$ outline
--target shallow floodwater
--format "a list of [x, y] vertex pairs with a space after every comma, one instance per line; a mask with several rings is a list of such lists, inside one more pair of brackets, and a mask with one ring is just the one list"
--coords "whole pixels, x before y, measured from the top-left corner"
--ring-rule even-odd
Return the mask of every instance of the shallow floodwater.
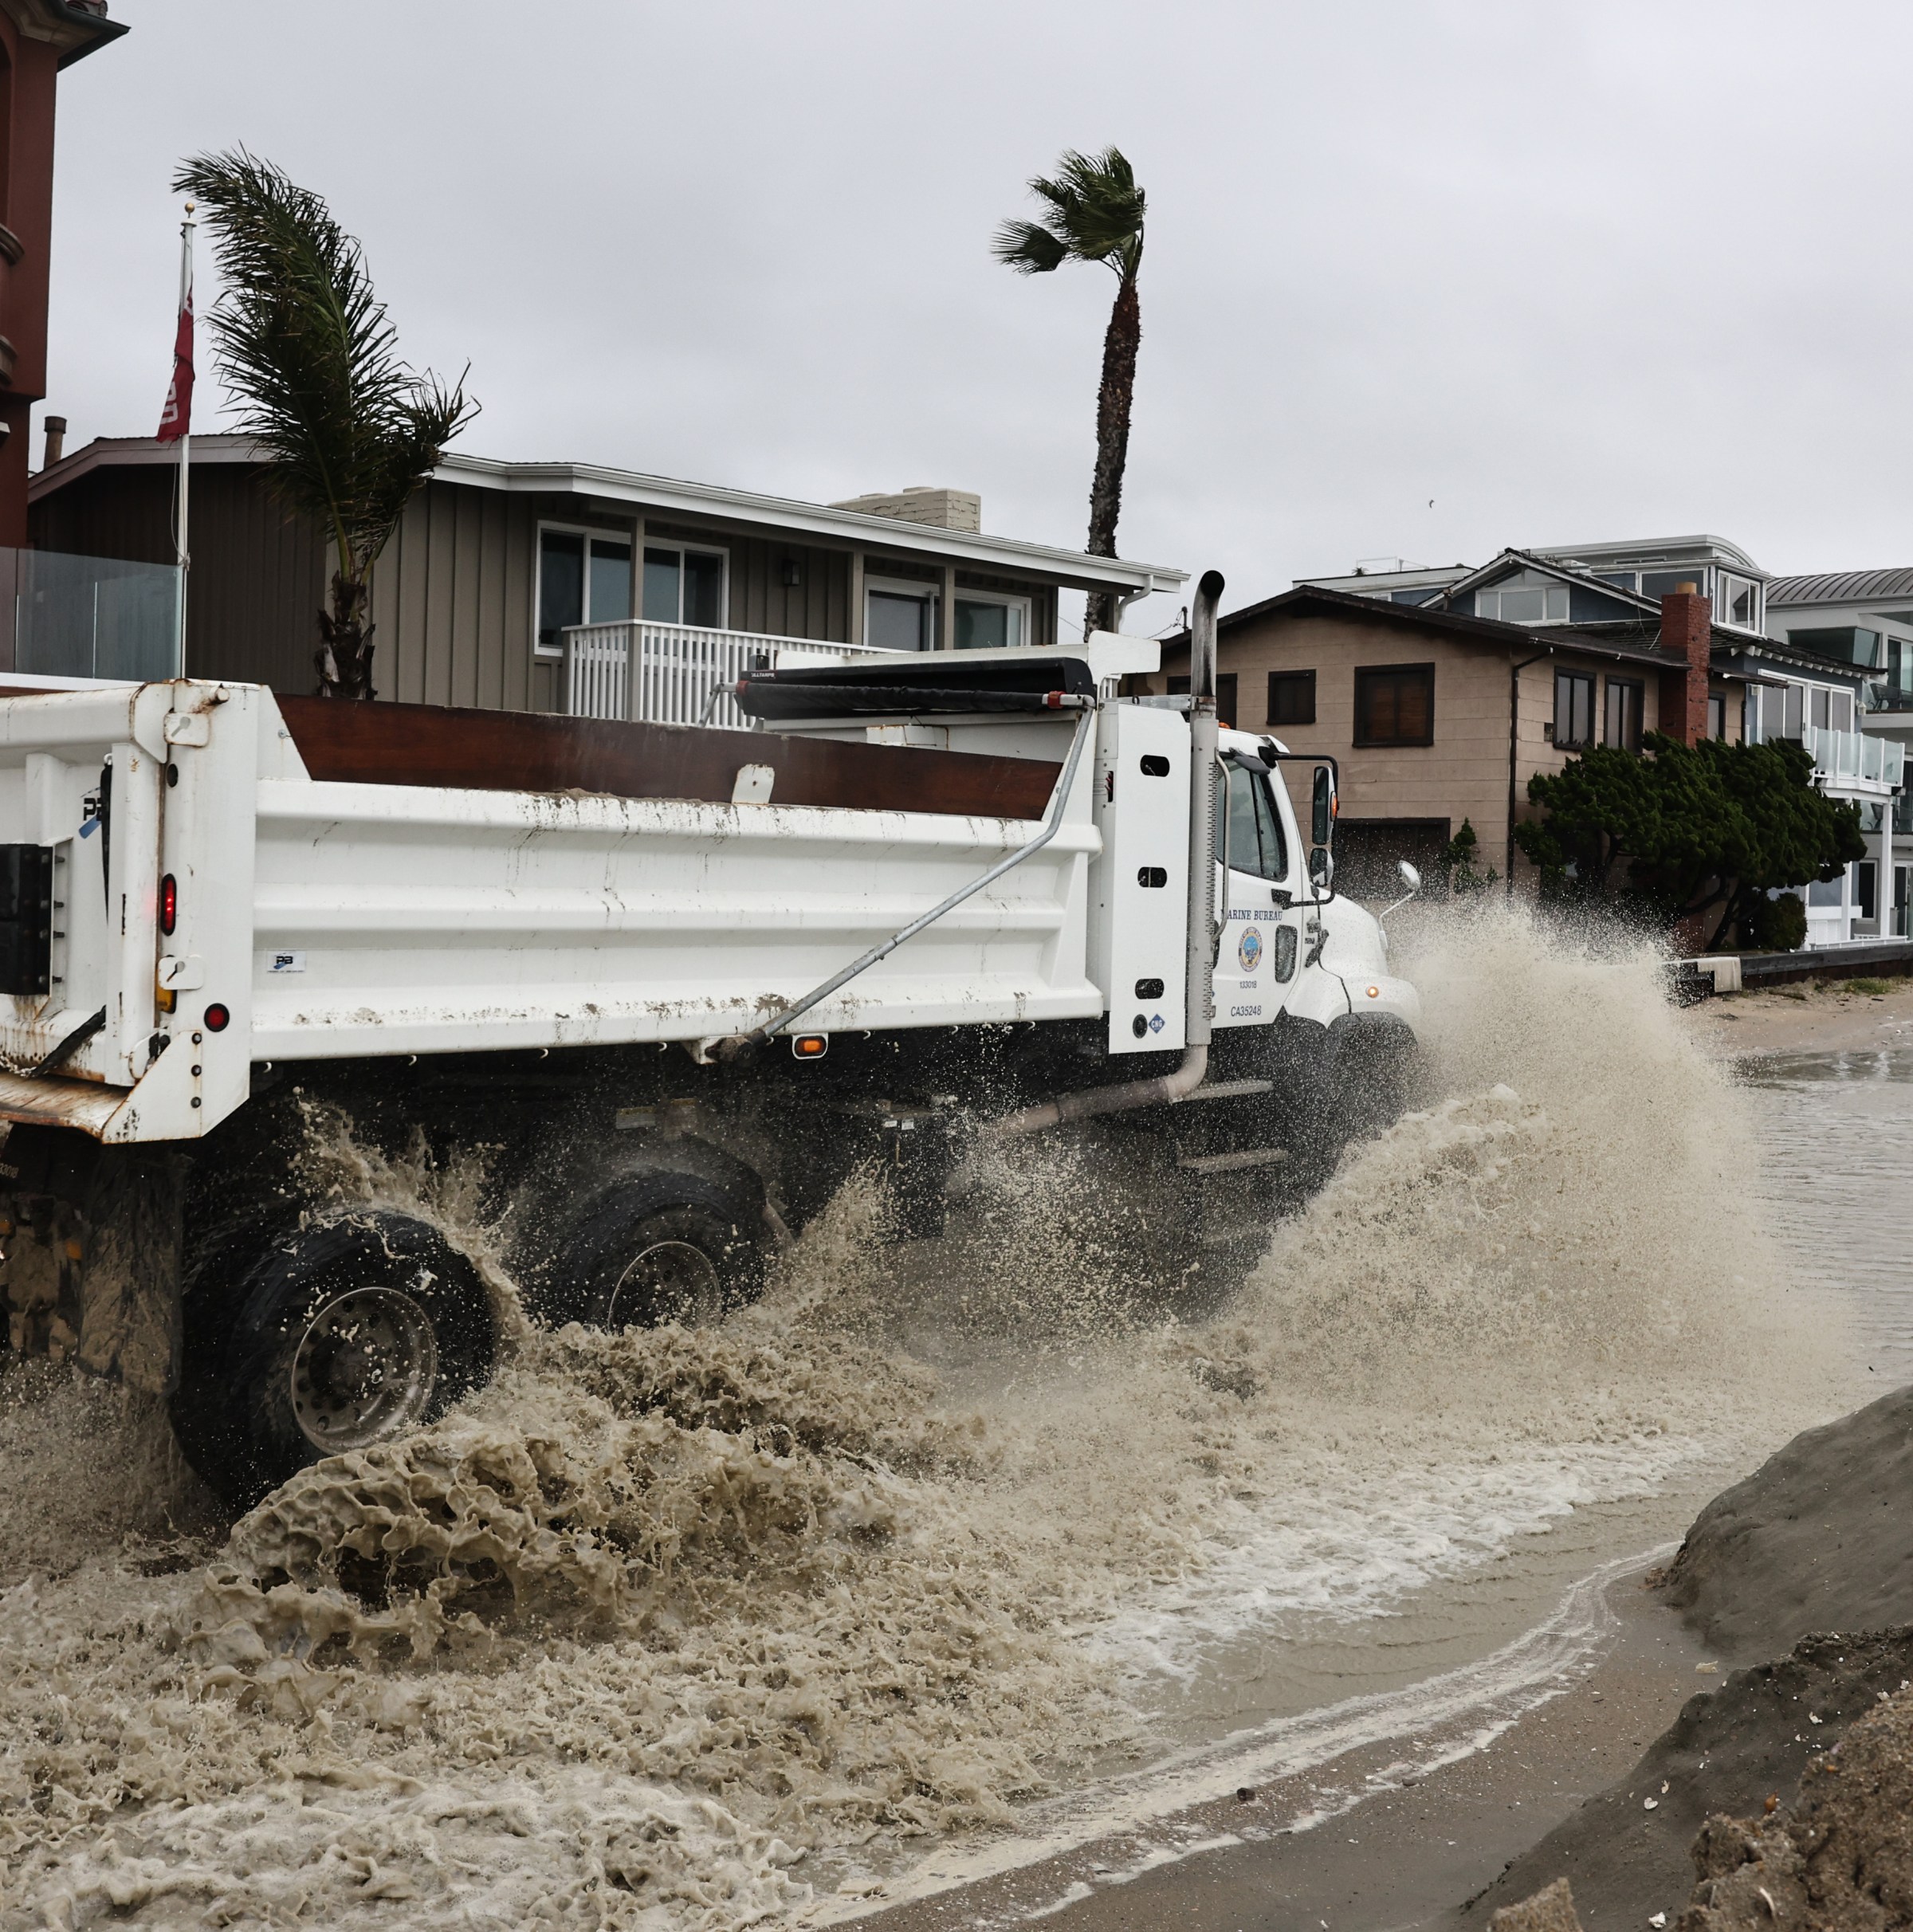
[[[529, 1336], [491, 1388], [407, 1443], [308, 1471], [226, 1534], [143, 1406], [55, 1376], [0, 1380], [0, 1926], [316, 1922], [342, 1927], [554, 1925], [729, 1927], [842, 1910], [882, 1879], [896, 1896], [987, 1844], [1093, 1828], [1102, 1794], [1121, 1789], [1129, 1819], [1273, 1750], [1289, 1765], [1438, 1709], [1461, 1726], [1546, 1693], [1596, 1639], [1582, 1580], [1677, 1536], [1701, 1500], [1804, 1424], [1838, 1413], [1905, 1361], [1891, 1269], [1870, 1231], [1842, 1261], [1840, 1218], [1819, 1208], [1813, 1149], [1842, 1180], [1891, 1130], [1844, 1132], [1842, 1096], [1913, 1087], [1787, 1072], [1750, 1087], [1704, 1061], [1661, 1000], [1651, 960], [1585, 960], [1499, 913], [1443, 935], [1411, 968], [1426, 994], [1437, 1081], [1428, 1105], [1349, 1159], [1221, 1310], [1140, 1302], [1098, 1207], [1095, 1161], [1060, 1144], [1022, 1153], [938, 1266], [904, 1266], [874, 1238], [882, 1204], [855, 1188], [807, 1235], [762, 1304], [709, 1333]], [[404, 1205], [475, 1239], [469, 1174], [364, 1156], [336, 1121], [316, 1126], [315, 1166], [336, 1197]], [[1801, 1265], [1809, 1212], [1821, 1260]]]
[[1759, 1148], [1774, 1232], [1801, 1276], [1825, 1278], [1848, 1307], [1860, 1372], [1883, 1392], [1913, 1380], [1913, 1244], [1903, 1208], [1910, 1156], [1913, 1157], [1913, 1046], [1774, 1057], [1748, 1064], [1742, 1073], [1758, 1105]]

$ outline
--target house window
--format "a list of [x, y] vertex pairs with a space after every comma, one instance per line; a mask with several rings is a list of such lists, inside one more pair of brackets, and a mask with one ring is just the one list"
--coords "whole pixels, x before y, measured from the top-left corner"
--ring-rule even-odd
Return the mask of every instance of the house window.
[[1558, 748], [1581, 748], [1593, 742], [1594, 678], [1591, 673], [1558, 670], [1555, 680], [1555, 710], [1553, 740]]
[[1726, 734], [1726, 702], [1724, 694], [1710, 693], [1707, 701], [1707, 736], [1715, 739], [1724, 739]]
[[1029, 641], [1028, 599], [988, 593], [959, 591], [955, 600], [955, 648], [959, 650], [1016, 648]]
[[1639, 751], [1640, 744], [1644, 686], [1640, 682], [1609, 677], [1606, 684], [1605, 723], [1602, 742], [1608, 746], [1629, 751]]
[[937, 592], [931, 585], [902, 581], [883, 580], [866, 583], [864, 642], [874, 648], [892, 651], [927, 651], [935, 648]]
[[1311, 670], [1268, 673], [1267, 721], [1268, 726], [1313, 724], [1316, 721], [1316, 671]]
[[1523, 624], [1566, 622], [1569, 615], [1569, 591], [1565, 585], [1521, 587], [1476, 592], [1476, 614], [1481, 617]]
[[1759, 627], [1760, 616], [1758, 587], [1750, 581], [1723, 571], [1720, 577], [1719, 608], [1722, 621], [1738, 628], [1757, 630]]
[[1685, 586], [1704, 595], [1709, 591], [1708, 573], [1704, 566], [1691, 565], [1674, 570], [1642, 572], [1640, 581], [1640, 594], [1654, 599], [1679, 591]]
[[645, 547], [642, 616], [645, 622], [676, 624], [710, 629], [723, 628], [725, 620], [726, 556], [722, 552], [682, 546], [647, 543]]
[[1801, 736], [1805, 721], [1805, 687], [1797, 684], [1789, 684], [1785, 687], [1781, 736], [1797, 741]]
[[1353, 742], [1358, 747], [1424, 746], [1432, 744], [1434, 666], [1427, 664], [1357, 669], [1355, 674], [1355, 728]]
[[1858, 917], [1869, 921], [1876, 917], [1876, 861], [1867, 860], [1856, 862], [1852, 874]]
[[631, 615], [632, 545], [629, 541], [591, 535], [580, 530], [544, 527], [540, 531], [537, 649], [541, 654], [556, 655], [562, 652], [564, 630], [579, 624], [628, 621]]

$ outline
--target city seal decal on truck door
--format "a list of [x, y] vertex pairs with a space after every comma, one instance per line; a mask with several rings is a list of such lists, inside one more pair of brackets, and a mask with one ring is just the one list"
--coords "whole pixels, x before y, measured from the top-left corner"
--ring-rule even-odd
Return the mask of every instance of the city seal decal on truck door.
[[1238, 952], [1242, 970], [1246, 973], [1253, 973], [1259, 964], [1263, 950], [1263, 940], [1258, 929], [1251, 925], [1243, 932], [1239, 943]]

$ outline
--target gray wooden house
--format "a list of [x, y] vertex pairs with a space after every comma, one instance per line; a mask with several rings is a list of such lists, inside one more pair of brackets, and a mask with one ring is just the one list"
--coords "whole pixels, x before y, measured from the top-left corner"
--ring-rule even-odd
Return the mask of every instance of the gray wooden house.
[[[414, 496], [373, 576], [376, 688], [386, 699], [484, 708], [733, 723], [721, 689], [753, 660], [825, 646], [929, 650], [1056, 642], [1059, 590], [1107, 588], [1125, 598], [1177, 588], [1186, 573], [984, 534], [974, 495], [923, 489], [827, 506], [578, 463], [505, 461], [451, 453]], [[332, 565], [317, 532], [273, 499], [255, 448], [239, 436], [202, 436], [192, 442], [191, 569], [184, 662], [187, 674], [258, 681], [293, 693], [312, 689], [316, 620]], [[94, 441], [50, 464], [31, 483], [32, 538], [41, 550], [170, 564], [176, 453], [147, 438]]]

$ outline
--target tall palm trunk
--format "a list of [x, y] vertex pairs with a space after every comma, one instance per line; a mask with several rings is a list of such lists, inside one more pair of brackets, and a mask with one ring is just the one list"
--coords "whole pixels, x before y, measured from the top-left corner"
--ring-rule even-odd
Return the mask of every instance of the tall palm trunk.
[[[1090, 499], [1088, 554], [1114, 558], [1141, 332], [1137, 280], [1133, 272], [1122, 275], [1106, 333], [1098, 409], [1098, 446]], [[1085, 633], [1112, 628], [1116, 614], [1115, 594], [1106, 590], [1090, 592], [1086, 604]]]
[[363, 579], [349, 577], [342, 571], [335, 573], [331, 585], [331, 610], [321, 609], [318, 615], [323, 643], [315, 655], [320, 697], [371, 700], [376, 696], [372, 683], [373, 632], [375, 626], [367, 620], [367, 585]]

